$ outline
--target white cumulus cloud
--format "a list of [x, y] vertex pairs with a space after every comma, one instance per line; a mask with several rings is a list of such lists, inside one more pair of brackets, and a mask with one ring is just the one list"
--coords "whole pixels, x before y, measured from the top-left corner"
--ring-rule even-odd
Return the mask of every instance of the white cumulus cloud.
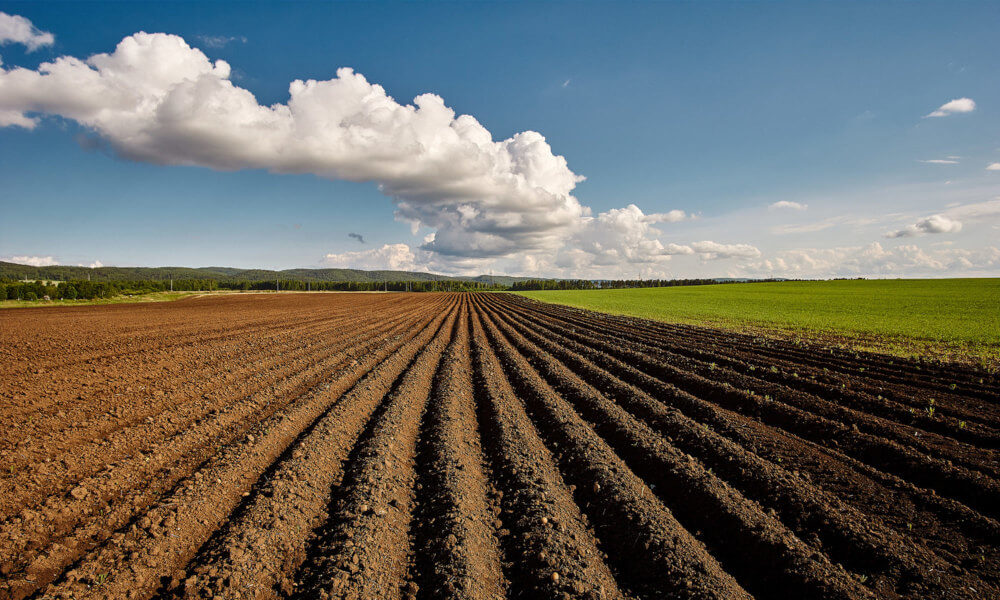
[[962, 229], [962, 223], [939, 213], [925, 218], [921, 219], [915, 223], [898, 230], [886, 233], [884, 237], [891, 238], [911, 237], [925, 234], [956, 233]]
[[408, 245], [400, 243], [386, 244], [379, 248], [374, 248], [370, 250], [346, 252], [337, 254], [333, 253], [325, 255], [323, 262], [327, 267], [341, 268], [387, 270], [424, 270], [417, 264], [417, 256]]
[[996, 162], [989, 164], [986, 168], [986, 170], [993, 171], [1000, 171], [1000, 162]]
[[927, 234], [956, 233], [962, 230], [963, 221], [969, 221], [974, 223], [986, 220], [1000, 218], [1000, 198], [992, 200], [975, 203], [953, 205], [943, 212], [922, 219], [901, 229], [886, 233], [884, 237], [891, 238], [913, 237]]
[[57, 263], [53, 256], [42, 256], [21, 255], [17, 256], [12, 256], [0, 257], [0, 261], [8, 262], [39, 267], [56, 265]]
[[112, 54], [97, 54], [84, 61], [67, 56], [39, 66], [38, 71], [20, 68], [0, 71], [0, 124], [23, 125], [32, 120], [24, 112], [58, 114], [96, 131], [123, 157], [161, 164], [202, 166], [218, 169], [266, 169], [279, 173], [311, 173], [333, 179], [377, 182], [384, 193], [396, 200], [397, 218], [438, 231], [429, 249], [443, 254], [491, 256], [517, 251], [557, 247], [560, 239], [580, 226], [588, 212], [570, 192], [582, 178], [571, 171], [563, 157], [554, 155], [543, 135], [529, 130], [498, 142], [470, 115], [457, 116], [438, 95], [418, 95], [410, 106], [400, 104], [352, 69], [339, 69], [335, 78], [325, 81], [292, 81], [288, 103], [262, 107], [250, 92], [229, 81], [230, 67], [225, 61], [213, 61], [175, 35], [138, 33], [124, 39]]
[[339, 69], [335, 78], [325, 81], [292, 81], [288, 103], [262, 107], [250, 92], [229, 81], [230, 67], [225, 61], [212, 61], [176, 35], [138, 33], [123, 40], [112, 54], [97, 54], [84, 61], [66, 56], [33, 69], [0, 70], [0, 108], [7, 124], [25, 124], [25, 112], [56, 114], [77, 121], [102, 136], [123, 157], [161, 164], [194, 165], [226, 170], [261, 168], [280, 173], [311, 173], [334, 179], [377, 182], [384, 193], [396, 200], [398, 218], [439, 232], [430, 249], [443, 254], [493, 256], [521, 249], [552, 248], [589, 213], [570, 192], [582, 178], [570, 171], [564, 158], [553, 154], [543, 135], [528, 130], [498, 142], [470, 115], [457, 116], [440, 97], [427, 93], [414, 98], [414, 105], [400, 105], [381, 88], [348, 68]]
[[925, 118], [940, 117], [946, 117], [954, 114], [971, 112], [975, 109], [976, 105], [972, 99], [964, 97], [952, 100], [940, 106], [939, 108], [925, 116]]
[[[492, 260], [533, 257], [534, 264], [547, 264], [556, 254], [578, 249], [598, 260], [640, 261], [671, 254], [671, 245], [660, 242], [652, 224], [678, 222], [692, 217], [680, 210], [646, 215], [632, 206], [595, 216], [572, 193], [582, 180], [536, 131], [525, 131], [499, 141], [471, 115], [458, 115], [436, 94], [420, 94], [409, 104], [398, 103], [381, 87], [349, 68], [340, 68], [332, 80], [293, 80], [287, 102], [262, 106], [251, 92], [232, 83], [229, 63], [211, 59], [177, 35], [139, 32], [123, 39], [113, 52], [82, 59], [66, 56], [33, 68], [0, 69], [0, 125], [30, 128], [46, 113], [74, 120], [107, 142], [109, 147], [125, 158], [159, 164], [201, 166], [220, 170], [263, 169], [276, 173], [303, 174], [375, 184], [395, 203], [397, 220], [410, 223], [415, 235], [423, 228], [434, 232], [419, 248], [431, 260], [469, 269]], [[331, 254], [331, 262], [389, 260], [389, 254]], [[395, 264], [406, 264], [405, 252], [396, 244]]]
[[35, 27], [29, 19], [18, 15], [11, 15], [0, 11], [0, 45], [5, 45], [9, 43], [17, 43], [26, 46], [29, 53], [41, 47], [52, 45], [54, 41], [54, 34], [42, 31]]
[[642, 210], [632, 203], [624, 208], [606, 211], [593, 218], [586, 219], [584, 225], [572, 238], [557, 258], [557, 264], [567, 267], [572, 266], [582, 268], [592, 264], [608, 266], [625, 264], [652, 263], [668, 260], [672, 255], [694, 253], [688, 248], [674, 244], [665, 244], [657, 239], [661, 232], [652, 225], [659, 223], [673, 223], [689, 218], [683, 211], [675, 210], [668, 213], [644, 214]]

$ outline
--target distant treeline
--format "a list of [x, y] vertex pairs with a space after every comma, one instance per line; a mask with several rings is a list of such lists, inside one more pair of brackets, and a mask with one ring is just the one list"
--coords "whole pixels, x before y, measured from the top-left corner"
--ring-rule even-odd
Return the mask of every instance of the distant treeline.
[[109, 298], [122, 295], [134, 295], [167, 291], [206, 291], [221, 290], [264, 291], [404, 291], [421, 292], [444, 291], [491, 291], [508, 289], [504, 286], [472, 281], [447, 280], [441, 281], [335, 282], [322, 282], [293, 280], [255, 281], [219, 281], [212, 279], [179, 279], [171, 281], [88, 281], [84, 280], [60, 282], [32, 281], [26, 282], [0, 279], [0, 299], [22, 300], [59, 299], [91, 299]]
[[[170, 282], [142, 281], [88, 281], [84, 280], [59, 282], [30, 281], [24, 282], [0, 279], [0, 299], [17, 300], [39, 300], [47, 297], [52, 300], [61, 299], [84, 299], [89, 300], [114, 297], [122, 295], [136, 295], [169, 290]], [[173, 281], [173, 290], [178, 291], [207, 291], [219, 289], [218, 281], [208, 279], [180, 279]]]
[[22, 300], [59, 299], [95, 299], [169, 291], [202, 291], [225, 290], [250, 291], [395, 291], [426, 292], [569, 290], [643, 288], [738, 283], [743, 280], [689, 279], [659, 280], [536, 280], [516, 281], [506, 285], [470, 280], [384, 281], [320, 281], [279, 279], [267, 281], [199, 279], [95, 281], [81, 280], [57, 282], [42, 280], [24, 282], [0, 277], [0, 299]]
[[483, 283], [506, 285], [521, 278], [488, 275], [470, 276], [448, 276], [431, 273], [390, 270], [368, 271], [353, 269], [289, 269], [278, 271], [262, 269], [243, 269], [228, 267], [202, 267], [198, 268], [176, 267], [90, 267], [58, 265], [40, 267], [0, 261], [0, 280], [7, 279], [16, 281], [29, 280], [77, 281], [84, 280], [126, 282], [212, 279], [219, 282], [236, 283], [244, 281], [257, 282], [273, 282], [277, 280], [342, 283], [347, 282], [374, 282], [378, 283], [406, 281], [477, 281]]
[[[531, 280], [515, 282], [508, 288], [512, 291], [560, 290], [603, 289], [644, 288], [719, 284], [728, 283], [737, 283], [741, 280], [693, 279], [677, 279], [665, 280], [659, 279], [637, 280]], [[772, 281], [770, 280], [754, 280], [758, 281]]]
[[330, 282], [324, 281], [276, 280], [274, 281], [227, 281], [218, 283], [219, 289], [227, 289], [248, 291], [252, 290], [261, 291], [271, 290], [292, 291], [400, 291], [423, 292], [448, 291], [497, 291], [509, 289], [503, 285], [492, 285], [484, 282], [455, 280], [362, 282], [354, 281]]

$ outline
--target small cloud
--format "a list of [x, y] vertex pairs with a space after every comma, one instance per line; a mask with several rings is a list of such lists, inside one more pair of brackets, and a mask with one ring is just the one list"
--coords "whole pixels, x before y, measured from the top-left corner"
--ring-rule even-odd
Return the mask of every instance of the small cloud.
[[986, 168], [986, 170], [991, 171], [1000, 171], [1000, 162], [996, 162], [989, 164]]
[[571, 81], [571, 79], [566, 79], [561, 85], [562, 88], [566, 88], [570, 85]]
[[96, 260], [94, 261], [87, 266], [92, 269], [97, 268], [103, 267], [104, 265], [100, 260]]
[[958, 164], [958, 160], [946, 159], [928, 159], [926, 160], [918, 160], [918, 162], [929, 164], [933, 164], [948, 165]]
[[201, 41], [202, 45], [211, 48], [222, 48], [233, 42], [239, 42], [245, 44], [248, 39], [244, 36], [224, 36], [220, 35], [216, 36], [204, 35], [200, 35], [196, 38]]
[[54, 42], [54, 34], [42, 31], [35, 27], [29, 19], [18, 15], [10, 15], [0, 11], [0, 45], [5, 45], [9, 43], [20, 43], [27, 47], [28, 52], [32, 52], [43, 46], [51, 46]]
[[53, 256], [39, 256], [21, 255], [19, 256], [10, 256], [0, 257], [2, 261], [38, 267], [57, 265], [57, 262]]
[[920, 236], [925, 234], [956, 233], [962, 229], [962, 223], [946, 216], [937, 214], [920, 220], [916, 223], [894, 232], [885, 233], [885, 238], [896, 238]]
[[653, 213], [645, 215], [640, 220], [645, 223], [673, 223], [696, 218], [692, 215], [688, 215], [683, 210], [675, 209], [665, 213]]
[[954, 114], [971, 112], [975, 109], [976, 105], [971, 98], [961, 98], [952, 100], [944, 104], [934, 111], [925, 116], [925, 118], [938, 117], [945, 117]]
[[769, 205], [769, 210], [774, 210], [789, 209], [799, 211], [806, 210], [808, 206], [807, 204], [800, 203], [792, 201], [783, 201], [785, 200], [775, 202]]
[[366, 243], [364, 238], [362, 235], [357, 233], [352, 232], [347, 234], [348, 236], [349, 237], [354, 239], [363, 244]]

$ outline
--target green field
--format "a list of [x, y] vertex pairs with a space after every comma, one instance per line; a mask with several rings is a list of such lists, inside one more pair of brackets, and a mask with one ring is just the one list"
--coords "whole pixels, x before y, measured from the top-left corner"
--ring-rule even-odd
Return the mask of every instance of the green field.
[[611, 313], [674, 322], [722, 327], [802, 338], [818, 337], [852, 347], [900, 354], [994, 363], [1000, 358], [1000, 278], [982, 279], [802, 281], [612, 290], [546, 291], [522, 292], [524, 296], [538, 300]]

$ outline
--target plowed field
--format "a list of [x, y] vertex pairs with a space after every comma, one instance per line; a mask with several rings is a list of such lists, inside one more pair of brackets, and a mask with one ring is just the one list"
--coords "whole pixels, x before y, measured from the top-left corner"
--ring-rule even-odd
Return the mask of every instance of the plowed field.
[[173, 303], [7, 311], [0, 313], [0, 598], [774, 598], [1000, 598], [1000, 381], [975, 370], [761, 340], [716, 330], [607, 316], [498, 294], [290, 294], [198, 298]]

